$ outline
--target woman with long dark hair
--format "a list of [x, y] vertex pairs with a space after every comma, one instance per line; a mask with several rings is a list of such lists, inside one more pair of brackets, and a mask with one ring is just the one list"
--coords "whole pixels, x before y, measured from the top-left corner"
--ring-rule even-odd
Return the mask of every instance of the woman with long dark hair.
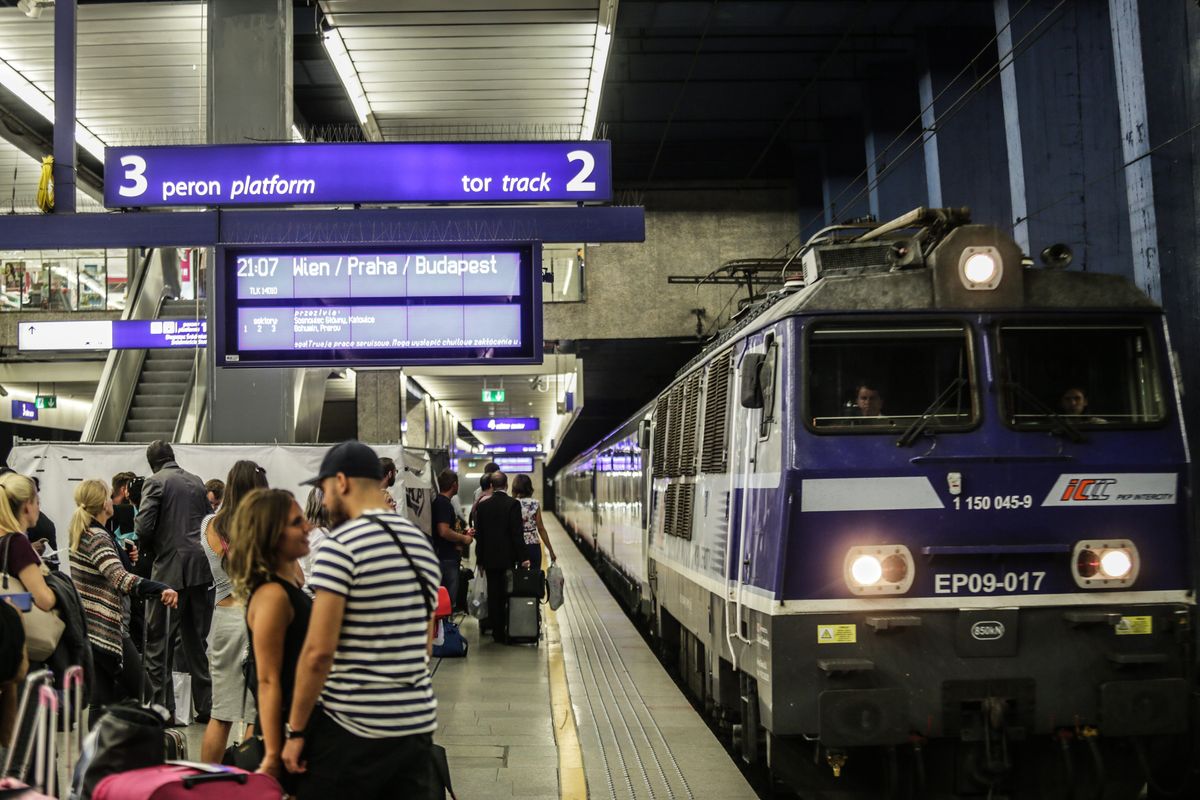
[[226, 569], [228, 553], [236, 531], [233, 521], [238, 507], [245, 497], [255, 490], [267, 487], [265, 470], [252, 461], [242, 460], [235, 463], [228, 473], [220, 507], [215, 514], [207, 516], [201, 524], [201, 540], [214, 579], [215, 605], [208, 640], [209, 668], [212, 680], [212, 709], [202, 744], [201, 760], [210, 763], [219, 762], [226, 748], [233, 721], [253, 718], [253, 705], [248, 693], [242, 666], [248, 645], [244, 606], [234, 594]]
[[229, 554], [228, 571], [238, 596], [247, 602], [247, 616], [256, 681], [257, 727], [263, 739], [263, 756], [258, 771], [272, 775], [289, 791], [293, 788], [281, 760], [284, 738], [284, 726], [293, 698], [296, 669], [308, 627], [313, 602], [299, 587], [299, 560], [308, 554], [310, 523], [289, 491], [271, 489], [252, 492], [239, 507], [235, 520], [236, 534]]
[[533, 486], [530, 477], [524, 474], [518, 474], [513, 481], [513, 497], [519, 501], [521, 508], [524, 541], [527, 549], [527, 557], [531, 563], [531, 568], [540, 572], [542, 563], [542, 544], [544, 544], [550, 555], [552, 561], [556, 561], [556, 556], [543, 523], [540, 504], [533, 496]]

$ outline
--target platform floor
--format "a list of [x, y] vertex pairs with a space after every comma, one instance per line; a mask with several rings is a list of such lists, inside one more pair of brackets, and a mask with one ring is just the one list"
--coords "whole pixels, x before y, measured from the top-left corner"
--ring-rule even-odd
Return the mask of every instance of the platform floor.
[[[596, 798], [602, 800], [697, 798], [704, 800], [752, 800], [756, 796], [729, 756], [662, 667], [589, 564], [551, 515], [543, 516], [566, 578], [566, 602], [557, 612], [545, 615], [543, 638], [538, 647], [496, 645], [486, 636], [481, 643], [476, 621], [466, 617], [461, 626], [471, 645], [468, 658], [434, 661], [434, 685], [439, 704], [439, 729], [435, 737], [447, 750], [454, 787], [459, 798]], [[562, 711], [554, 722], [556, 697]], [[565, 693], [556, 688], [565, 679]]]

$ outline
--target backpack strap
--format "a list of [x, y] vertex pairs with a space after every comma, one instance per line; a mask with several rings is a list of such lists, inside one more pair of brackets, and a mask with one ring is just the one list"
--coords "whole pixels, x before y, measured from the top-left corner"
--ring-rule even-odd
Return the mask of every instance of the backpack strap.
[[[382, 518], [374, 515], [362, 515], [366, 518], [374, 522], [390, 534], [412, 569], [422, 589], [422, 596], [426, 610], [426, 616], [432, 616], [434, 609], [434, 602], [430, 597], [429, 585], [425, 581], [423, 575], [412, 558], [398, 533]], [[437, 588], [433, 587], [433, 594], [437, 595]]]

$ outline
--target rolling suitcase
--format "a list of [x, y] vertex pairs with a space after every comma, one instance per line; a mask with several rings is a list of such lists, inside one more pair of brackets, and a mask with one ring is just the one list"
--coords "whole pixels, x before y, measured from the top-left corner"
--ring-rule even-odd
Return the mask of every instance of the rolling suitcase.
[[[173, 662], [174, 653], [170, 641], [170, 623], [171, 609], [165, 606], [164, 627], [164, 635], [168, 640], [164, 649], [164, 661], [163, 668], [167, 699], [170, 706], [169, 710], [172, 720], [176, 720]], [[186, 760], [188, 756], [186, 738], [181, 729], [166, 727], [164, 731], [164, 755], [167, 760]], [[150, 604], [159, 600], [155, 598], [146, 598], [144, 609], [147, 622], [143, 629], [142, 652], [146, 652], [149, 634]], [[143, 697], [143, 704], [152, 704], [156, 699]], [[150, 678], [148, 674], [143, 687], [150, 686]]]
[[98, 784], [93, 795], [94, 800], [176, 800], [182, 798], [189, 800], [279, 800], [283, 794], [281, 786], [269, 775], [246, 772], [235, 767], [199, 764], [170, 763], [109, 775]]
[[54, 687], [54, 674], [48, 670], [40, 670], [27, 675], [20, 699], [10, 747], [8, 748], [0, 778], [14, 778], [21, 782], [30, 776], [30, 769], [37, 743], [37, 729], [40, 712], [40, 691], [42, 687]]
[[544, 580], [542, 572], [523, 568], [518, 568], [507, 571], [506, 576], [506, 584], [509, 597], [536, 598], [540, 599], [544, 593]]
[[535, 597], [528, 597], [510, 596], [508, 600], [507, 615], [507, 638], [509, 643], [535, 643], [539, 640], [540, 626], [540, 601]]

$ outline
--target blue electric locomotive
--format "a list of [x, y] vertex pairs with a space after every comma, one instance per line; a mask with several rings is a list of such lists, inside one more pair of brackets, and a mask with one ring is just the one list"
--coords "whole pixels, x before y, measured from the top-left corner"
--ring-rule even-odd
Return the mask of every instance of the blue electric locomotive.
[[772, 775], [813, 797], [925, 796], [1055, 797], [1092, 786], [1108, 797], [1134, 797], [1147, 785], [1164, 792], [1181, 760], [1169, 752], [1191, 729], [1193, 580], [1189, 542], [1189, 458], [1179, 406], [1178, 379], [1162, 310], [1122, 277], [1033, 266], [1010, 237], [991, 226], [969, 224], [966, 210], [920, 209], [885, 225], [828, 228], [809, 241], [798, 258], [804, 277], [751, 311], [678, 375], [654, 402], [556, 476], [557, 507], [566, 525], [596, 553], [631, 608], [642, 612], [695, 696], [732, 729], [747, 761], [768, 760]]

